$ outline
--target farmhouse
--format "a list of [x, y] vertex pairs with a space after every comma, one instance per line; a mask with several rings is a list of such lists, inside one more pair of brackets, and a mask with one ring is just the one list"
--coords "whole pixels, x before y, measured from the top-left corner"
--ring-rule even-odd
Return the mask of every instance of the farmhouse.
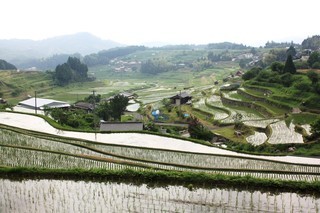
[[19, 106], [30, 109], [37, 109], [42, 110], [46, 108], [69, 108], [70, 106], [71, 105], [65, 102], [50, 99], [38, 98], [31, 98], [20, 102], [19, 101]]
[[75, 103], [73, 107], [77, 109], [81, 109], [86, 111], [88, 112], [92, 112], [94, 109], [94, 105], [90, 103], [84, 102], [79, 102]]
[[191, 103], [192, 97], [193, 96], [191, 96], [187, 93], [186, 92], [182, 92], [182, 93], [176, 95], [170, 98], [172, 100], [173, 104], [174, 104], [178, 106], [183, 104], [187, 104]]

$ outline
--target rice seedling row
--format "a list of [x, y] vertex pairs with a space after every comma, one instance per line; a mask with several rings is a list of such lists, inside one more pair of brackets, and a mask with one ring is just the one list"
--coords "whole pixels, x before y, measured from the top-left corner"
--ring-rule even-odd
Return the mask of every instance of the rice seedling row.
[[104, 155], [84, 148], [62, 142], [38, 138], [23, 134], [16, 133], [8, 130], [0, 129], [0, 144], [5, 145], [13, 145], [18, 146], [31, 147], [33, 148], [51, 151], [63, 152], [72, 154], [87, 155], [94, 155], [99, 157], [103, 157]]
[[267, 192], [214, 187], [209, 189], [201, 188], [195, 188], [191, 190], [186, 187], [181, 186], [151, 187], [146, 184], [137, 185], [125, 183], [80, 181], [58, 180], [25, 180], [17, 182], [5, 179], [0, 179], [0, 191], [3, 192], [0, 198], [0, 202], [3, 212], [21, 212], [21, 206], [24, 206], [24, 211], [37, 213], [46, 211], [59, 212], [157, 212], [264, 212], [318, 212], [320, 205], [320, 200], [317, 196], [283, 192], [273, 193]]
[[145, 161], [159, 163], [171, 164], [188, 166], [208, 168], [221, 168], [244, 169], [272, 170], [289, 171], [309, 172], [320, 173], [320, 167], [314, 166], [303, 165], [289, 164], [279, 162], [256, 159], [248, 158], [244, 158], [232, 156], [227, 156], [204, 154], [181, 152], [165, 150], [150, 149], [133, 147], [112, 145], [106, 144], [95, 143], [76, 141], [72, 141], [72, 143], [76, 143], [87, 146], [111, 155], [115, 155], [121, 158], [128, 158], [132, 160], [141, 161]]
[[[74, 156], [70, 156], [62, 154], [53, 153], [31, 150], [17, 148], [15, 147], [5, 147], [1, 146], [0, 149], [1, 158], [0, 165], [12, 167], [23, 167], [61, 169], [81, 168], [88, 169], [92, 169], [96, 168], [103, 169], [116, 170], [120, 170], [129, 168], [137, 170], [145, 169], [150, 168], [132, 164], [130, 165], [119, 163], [108, 162], [100, 160], [87, 159]], [[281, 174], [270, 172], [248, 171], [243, 171], [241, 170], [237, 171], [227, 170], [201, 169], [173, 166], [159, 165], [160, 169], [180, 171], [205, 172], [215, 174], [222, 174], [236, 176], [243, 176], [250, 175], [254, 177], [277, 179], [287, 178], [290, 180], [302, 180], [306, 181], [319, 180], [320, 174]]]
[[[183, 166], [207, 168], [218, 169], [216, 168], [225, 169], [269, 170], [282, 171], [292, 171], [301, 172], [320, 173], [320, 167], [289, 164], [271, 161], [267, 161], [249, 158], [243, 158], [231, 156], [212, 155], [180, 152], [164, 150], [148, 149], [133, 147], [121, 146], [104, 144], [73, 140], [60, 138], [60, 139], [66, 143], [78, 144], [78, 145], [87, 147], [97, 151], [92, 151], [88, 150], [88, 155], [103, 157], [130, 162], [139, 163], [143, 163], [150, 166], [158, 168], [165, 168], [165, 169], [178, 166]], [[72, 152], [72, 147], [80, 148], [73, 145], [65, 144], [71, 150], [67, 153], [76, 154], [82, 154], [86, 152], [80, 152], [76, 153]], [[54, 147], [48, 150], [55, 150], [54, 148], [57, 141], [50, 140], [46, 142]], [[29, 136], [33, 142], [40, 139]]]
[[8, 147], [0, 146], [0, 154], [1, 152], [0, 165], [12, 167], [33, 167], [40, 168], [63, 169], [79, 168], [90, 169], [96, 168], [103, 169], [124, 169], [128, 168], [135, 169], [145, 169], [144, 167], [124, 164], [109, 162], [105, 159], [99, 160], [95, 160], [81, 157], [55, 153], [49, 152], [40, 151], [24, 149], [15, 147]]

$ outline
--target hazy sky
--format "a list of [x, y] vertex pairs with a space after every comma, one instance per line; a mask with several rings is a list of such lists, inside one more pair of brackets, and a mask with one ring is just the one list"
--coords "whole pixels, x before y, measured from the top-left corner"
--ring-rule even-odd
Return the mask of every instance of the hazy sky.
[[200, 44], [227, 41], [256, 46], [264, 45], [266, 41], [291, 41], [300, 42], [309, 36], [320, 34], [318, 0], [289, 1], [285, 0], [75, 0], [3, 0], [1, 4], [1, 10], [0, 14], [1, 26], [0, 39], [20, 38], [37, 40], [67, 34], [71, 34], [79, 32], [89, 32], [101, 38], [113, 40], [125, 44], [138, 44], [150, 42], [161, 42], [175, 44]]

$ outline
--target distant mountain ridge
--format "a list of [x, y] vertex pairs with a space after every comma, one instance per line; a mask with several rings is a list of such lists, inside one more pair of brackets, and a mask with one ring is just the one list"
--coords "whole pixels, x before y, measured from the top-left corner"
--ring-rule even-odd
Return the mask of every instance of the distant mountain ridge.
[[56, 54], [68, 54], [79, 53], [82, 55], [86, 55], [100, 51], [125, 45], [109, 40], [104, 40], [93, 35], [89, 33], [83, 32], [74, 34], [55, 37], [37, 41], [24, 39], [12, 39], [8, 40], [4, 39], [0, 40], [0, 57], [14, 64], [19, 64], [19, 62], [24, 60], [38, 58], [44, 58], [49, 57]]

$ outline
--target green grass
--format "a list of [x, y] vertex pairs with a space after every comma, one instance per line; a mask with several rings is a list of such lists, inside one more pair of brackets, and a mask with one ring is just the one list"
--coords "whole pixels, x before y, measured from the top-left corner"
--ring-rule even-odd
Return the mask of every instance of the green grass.
[[320, 119], [320, 115], [319, 114], [307, 113], [301, 113], [299, 114], [291, 114], [290, 117], [294, 124], [310, 124], [317, 120], [318, 119]]
[[40, 178], [63, 179], [86, 180], [97, 180], [102, 181], [107, 179], [111, 181], [130, 182], [137, 184], [145, 183], [154, 185], [155, 184], [167, 185], [174, 184], [188, 186], [192, 190], [193, 187], [209, 187], [216, 186], [235, 187], [235, 188], [248, 190], [253, 189], [265, 190], [277, 192], [281, 191], [286, 192], [311, 193], [319, 193], [320, 189], [320, 182], [288, 181], [255, 178], [248, 176], [230, 176], [219, 174], [210, 174], [186, 172], [160, 171], [154, 171], [150, 170], [144, 171], [136, 171], [128, 169], [122, 170], [114, 170], [94, 169], [88, 170], [77, 168], [79, 169], [47, 169], [25, 168], [10, 168], [0, 167], [0, 177], [13, 178]]
[[248, 136], [243, 135], [241, 136], [237, 136], [233, 133], [235, 132], [234, 126], [225, 126], [227, 127], [222, 127], [218, 129], [213, 130], [214, 133], [222, 135], [224, 135], [222, 136], [232, 141], [242, 143], [247, 143], [246, 138]]

